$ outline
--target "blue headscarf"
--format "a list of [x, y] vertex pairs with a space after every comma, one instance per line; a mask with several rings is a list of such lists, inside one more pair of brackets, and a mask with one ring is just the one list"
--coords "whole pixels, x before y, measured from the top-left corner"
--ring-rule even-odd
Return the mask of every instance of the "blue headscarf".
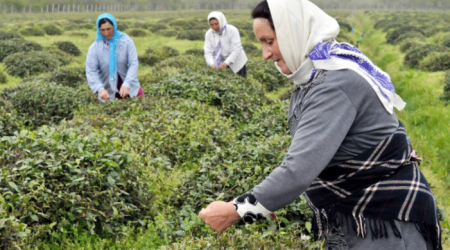
[[[99, 41], [107, 41], [109, 44], [109, 64], [110, 78], [110, 82], [115, 83], [116, 81], [117, 59], [116, 50], [118, 43], [120, 39], [124, 34], [117, 29], [117, 23], [113, 15], [112, 15], [108, 13], [103, 13], [105, 14], [102, 14], [98, 17], [96, 22], [97, 32], [96, 42]], [[103, 37], [100, 30], [99, 25], [99, 21], [105, 18], [111, 21], [113, 25], [114, 30], [113, 37], [109, 40]]]

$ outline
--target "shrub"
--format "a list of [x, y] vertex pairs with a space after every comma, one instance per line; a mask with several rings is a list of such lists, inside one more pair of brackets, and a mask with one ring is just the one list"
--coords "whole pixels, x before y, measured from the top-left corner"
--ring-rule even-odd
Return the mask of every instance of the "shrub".
[[58, 61], [60, 65], [61, 66], [65, 66], [71, 63], [73, 60], [71, 55], [59, 49], [51, 48], [46, 48], [45, 51], [47, 53], [54, 58], [54, 60]]
[[157, 83], [148, 86], [148, 95], [155, 96], [167, 95], [173, 97], [185, 98], [199, 101], [215, 107], [219, 108], [222, 114], [227, 117], [234, 117], [236, 122], [250, 118], [257, 108], [268, 101], [264, 95], [263, 88], [259, 83], [250, 81], [252, 79], [243, 78], [234, 74], [229, 70], [200, 69], [195, 72], [189, 69], [184, 69], [169, 78], [164, 79]]
[[48, 24], [43, 27], [43, 29], [47, 35], [61, 35], [62, 33], [60, 29], [54, 25], [52, 24]]
[[422, 70], [435, 72], [436, 71], [440, 71], [449, 70], [450, 68], [450, 52], [441, 53], [439, 52], [435, 52], [430, 54], [420, 62], [419, 68]]
[[133, 28], [140, 29], [147, 29], [151, 26], [149, 24], [140, 22], [137, 22], [133, 24]]
[[75, 88], [79, 87], [80, 85], [87, 84], [85, 68], [78, 67], [80, 68], [60, 68], [56, 70], [53, 71], [49, 79], [49, 81], [54, 82], [58, 84], [70, 87]]
[[411, 25], [406, 25], [394, 29], [392, 30], [386, 35], [387, 43], [391, 44], [395, 44], [398, 42], [398, 38], [406, 33], [412, 33], [410, 32], [420, 33], [422, 36], [424, 33], [421, 29]]
[[187, 55], [203, 56], [204, 56], [204, 50], [202, 49], [189, 49], [185, 51], [184, 54]]
[[247, 34], [247, 41], [254, 42], [256, 41], [256, 37], [253, 31], [248, 31]]
[[57, 47], [60, 50], [68, 54], [75, 56], [79, 56], [82, 54], [81, 52], [76, 45], [69, 41], [59, 41], [61, 42], [56, 42], [54, 43]]
[[[7, 136], [11, 136], [15, 133], [13, 132], [20, 130], [21, 126], [23, 125], [21, 120], [18, 116], [16, 111], [13, 106], [10, 102], [0, 98], [0, 137]], [[2, 204], [0, 200], [0, 211], [3, 204]], [[0, 226], [0, 233], [2, 228]], [[1, 198], [1, 193], [0, 196]], [[1, 242], [0, 245], [1, 247]]]
[[352, 31], [352, 27], [349, 23], [342, 21], [338, 21], [338, 25], [339, 24], [341, 30], [345, 29], [348, 31], [346, 32], [350, 32]]
[[67, 35], [71, 36], [75, 36], [86, 37], [89, 35], [85, 32], [78, 31], [74, 31], [72, 32], [71, 32]]
[[197, 30], [189, 30], [185, 31], [178, 32], [177, 39], [196, 40], [204, 40], [205, 33], [203, 31]]
[[96, 30], [96, 26], [94, 24], [90, 23], [81, 23], [80, 25], [79, 23], [79, 28], [82, 29], [92, 30]]
[[85, 105], [94, 101], [91, 96], [87, 95], [82, 91], [75, 91], [73, 88], [59, 85], [52, 83], [28, 82], [4, 90], [0, 94], [1, 97], [10, 102], [24, 122], [26, 126], [30, 126], [32, 128], [47, 124], [56, 124], [65, 119], [71, 119], [73, 116], [73, 112], [81, 105]]
[[146, 30], [142, 29], [138, 29], [136, 28], [134, 29], [129, 30], [128, 29], [127, 34], [134, 37], [144, 37], [149, 35], [149, 34]]
[[157, 23], [155, 24], [150, 24], [148, 28], [151, 32], [155, 32], [163, 30], [166, 30], [167, 28], [167, 26], [163, 24]]
[[143, 56], [139, 56], [139, 61], [143, 64], [151, 66], [167, 58], [174, 57], [179, 55], [178, 51], [172, 47], [168, 46], [153, 46], [148, 48]]
[[406, 53], [410, 51], [412, 49], [419, 46], [424, 45], [424, 44], [416, 40], [407, 40], [402, 43], [400, 47], [401, 52]]
[[118, 24], [117, 22], [117, 27], [118, 25], [117, 29], [121, 31], [125, 31], [125, 30], [129, 29], [129, 25], [127, 23], [123, 22], [119, 22]]
[[4, 84], [7, 83], [8, 79], [7, 74], [2, 71], [0, 71], [0, 84]]
[[168, 37], [174, 37], [178, 35], [178, 32], [171, 30], [160, 30], [156, 32], [157, 34]]
[[19, 31], [21, 35], [26, 36], [44, 36], [45, 34], [44, 30], [38, 27], [25, 27]]
[[[2, 162], [2, 181], [0, 185], [2, 205], [7, 212], [5, 217], [17, 219], [21, 223], [26, 224], [30, 232], [28, 239], [29, 243], [49, 239], [56, 243], [67, 237], [73, 237], [74, 232], [87, 231], [93, 234], [104, 234], [119, 235], [122, 227], [128, 224], [133, 226], [141, 224], [150, 215], [151, 202], [153, 198], [152, 192], [148, 189], [145, 177], [139, 174], [141, 168], [140, 164], [132, 160], [129, 153], [120, 149], [121, 144], [114, 133], [107, 133], [100, 130], [87, 136], [76, 129], [52, 128], [44, 127], [35, 132], [25, 131], [16, 136], [0, 141], [0, 162]], [[17, 236], [2, 233], [0, 237], [2, 244], [17, 241]]]
[[436, 52], [445, 52], [449, 50], [445, 47], [439, 45], [431, 44], [426, 44], [413, 49], [415, 50], [410, 50], [405, 56], [404, 60], [404, 64], [412, 68], [418, 68], [421, 60], [427, 56], [431, 53]]
[[440, 98], [441, 98], [441, 100], [445, 101], [445, 103], [447, 106], [450, 102], [450, 71], [447, 71], [445, 75], [444, 82], [444, 89], [443, 93]]
[[404, 26], [404, 24], [402, 23], [390, 23], [390, 24], [386, 26], [383, 28], [383, 32], [388, 32], [394, 29]]
[[354, 41], [345, 34], [342, 32], [340, 32], [336, 38], [337, 41], [340, 42], [344, 42], [352, 44], [355, 44]]
[[288, 86], [292, 83], [285, 76], [280, 73], [272, 61], [265, 61], [261, 59], [259, 60], [252, 60], [248, 61], [247, 66], [247, 71], [248, 75], [250, 75], [256, 80], [261, 83], [265, 87], [267, 91], [273, 91], [278, 89], [283, 86]]
[[450, 49], [450, 36], [446, 36], [443, 40], [441, 44], [446, 47], [449, 47]]
[[195, 71], [201, 68], [205, 68], [206, 64], [203, 58], [201, 57], [190, 55], [180, 55], [182, 56], [178, 56], [170, 57], [166, 59], [159, 63], [156, 67], [158, 69], [166, 68], [167, 67], [171, 67], [179, 69], [188, 69], [194, 71]]
[[248, 41], [244, 43], [243, 42], [242, 46], [246, 54], [251, 55], [261, 55], [261, 51], [251, 42]]
[[390, 43], [396, 45], [406, 40], [407, 41], [409, 40], [420, 39], [424, 37], [423, 34], [415, 31], [411, 31], [400, 35], [394, 40]]
[[77, 24], [73, 22], [71, 22], [65, 26], [64, 29], [64, 30], [69, 31], [76, 31], [80, 29], [81, 29], [80, 25]]
[[178, 27], [182, 29], [180, 30], [188, 30], [192, 28], [194, 26], [198, 24], [198, 21], [194, 20], [174, 20], [176, 21], [172, 21], [169, 25], [173, 27]]
[[382, 29], [384, 28], [391, 23], [391, 21], [386, 19], [382, 19], [384, 20], [380, 20], [375, 23], [374, 28], [375, 29]]
[[21, 39], [15, 38], [17, 39], [4, 40], [0, 40], [0, 61], [4, 60], [6, 57], [12, 54], [19, 52], [39, 51], [42, 50], [42, 46], [36, 42], [28, 41]]
[[12, 32], [4, 31], [0, 30], [0, 40], [4, 40], [17, 39], [23, 38], [22, 36], [14, 32]]
[[31, 76], [40, 73], [52, 71], [60, 66], [66, 65], [71, 61], [70, 56], [63, 52], [49, 50], [45, 52], [40, 51], [22, 52], [17, 53], [10, 55], [3, 60], [6, 66], [6, 70], [9, 75], [21, 77]]

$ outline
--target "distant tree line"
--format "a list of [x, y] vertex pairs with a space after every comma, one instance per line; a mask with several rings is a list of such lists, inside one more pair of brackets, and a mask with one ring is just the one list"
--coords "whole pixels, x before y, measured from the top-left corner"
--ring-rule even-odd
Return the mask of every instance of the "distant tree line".
[[[143, 11], [166, 10], [195, 9], [249, 9], [255, 6], [261, 0], [223, 0], [221, 1], [211, 0], [113, 0], [0, 0], [0, 13], [21, 12], [63, 12], [110, 11]], [[359, 0], [310, 0], [325, 9], [422, 9], [420, 8], [429, 9], [433, 8], [436, 9], [450, 8], [450, 0], [368, 0], [363, 1]]]

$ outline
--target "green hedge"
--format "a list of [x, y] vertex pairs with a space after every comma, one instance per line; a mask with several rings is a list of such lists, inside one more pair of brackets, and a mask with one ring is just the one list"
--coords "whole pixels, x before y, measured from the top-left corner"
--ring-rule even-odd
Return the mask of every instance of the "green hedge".
[[261, 58], [259, 59], [249, 60], [247, 64], [247, 73], [252, 76], [255, 80], [259, 81], [265, 87], [267, 91], [273, 91], [278, 89], [284, 86], [289, 86], [293, 83], [289, 79], [280, 73], [272, 61], [266, 61]]
[[21, 38], [13, 38], [15, 39], [1, 40], [0, 41], [0, 61], [4, 60], [6, 57], [12, 54], [19, 52], [40, 51], [44, 48], [39, 44], [35, 42], [24, 40]]

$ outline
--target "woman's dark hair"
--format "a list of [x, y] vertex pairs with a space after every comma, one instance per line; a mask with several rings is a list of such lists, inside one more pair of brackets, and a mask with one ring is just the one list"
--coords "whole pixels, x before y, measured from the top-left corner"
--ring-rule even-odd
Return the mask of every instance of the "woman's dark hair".
[[253, 19], [259, 18], [263, 18], [268, 20], [272, 29], [275, 30], [271, 14], [268, 4], [267, 0], [263, 0], [253, 9], [252, 14], [251, 13]]
[[209, 22], [213, 20], [218, 20], [214, 17], [211, 17], [209, 20]]
[[110, 20], [106, 18], [103, 18], [99, 20], [98, 24], [98, 28], [105, 23], [110, 23], [114, 28], [114, 25], [111, 20]]

